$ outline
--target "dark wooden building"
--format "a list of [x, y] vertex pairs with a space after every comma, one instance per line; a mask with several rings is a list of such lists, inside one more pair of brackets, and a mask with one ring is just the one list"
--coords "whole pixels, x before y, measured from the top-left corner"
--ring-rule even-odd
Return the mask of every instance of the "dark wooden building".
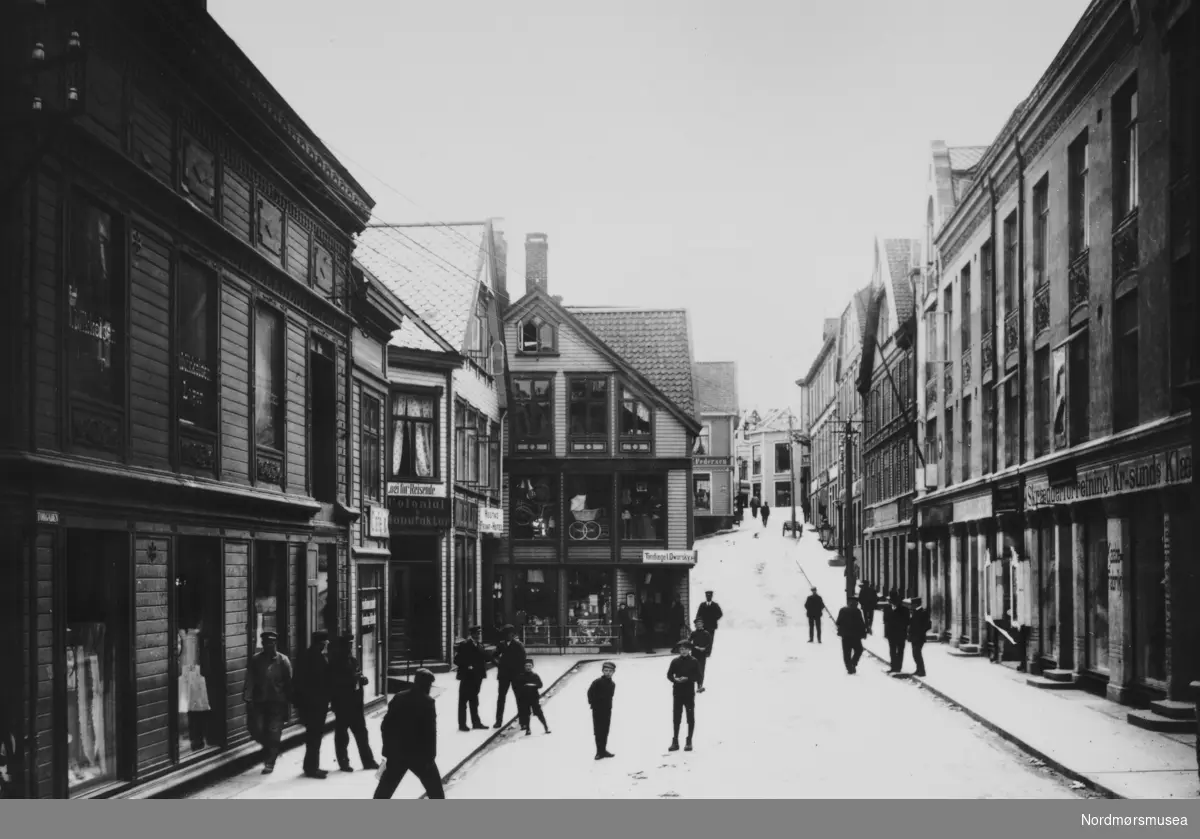
[[0, 709], [18, 744], [10, 795], [44, 798], [113, 796], [248, 746], [242, 695], [245, 668], [263, 629], [279, 632], [281, 649], [295, 656], [317, 628], [348, 629], [349, 466], [350, 360], [349, 270], [352, 238], [370, 217], [371, 201], [204, 9], [204, 2], [63, 2], [5, 4], [0, 25], [4, 62], [23, 68], [21, 87], [5, 86], [0, 186], [3, 363], [0, 374], [0, 590], [4, 595], [0, 652]]

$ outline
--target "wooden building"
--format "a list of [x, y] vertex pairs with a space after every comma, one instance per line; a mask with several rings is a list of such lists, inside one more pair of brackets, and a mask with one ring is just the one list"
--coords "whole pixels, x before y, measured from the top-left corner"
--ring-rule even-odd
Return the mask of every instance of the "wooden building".
[[351, 409], [349, 280], [352, 237], [368, 220], [372, 202], [198, 2], [6, 3], [0, 24], [6, 63], [43, 52], [18, 95], [6, 97], [0, 207], [5, 364], [0, 369], [0, 473], [0, 590], [5, 593], [0, 661], [4, 712], [18, 739], [17, 793], [40, 798], [112, 796], [249, 746], [242, 695], [245, 669], [264, 629], [279, 632], [281, 650], [297, 655], [316, 628], [347, 629], [350, 467], [347, 446]]
[[677, 633], [669, 615], [677, 599], [687, 616], [689, 568], [695, 563], [691, 450], [701, 427], [694, 415], [690, 336], [686, 311], [565, 307], [547, 292], [546, 239], [539, 233], [527, 238], [527, 292], [504, 313], [510, 394], [506, 431], [508, 455], [505, 504], [509, 517], [506, 542], [493, 564], [491, 584], [502, 620], [522, 627], [528, 646], [611, 647], [616, 613], [624, 605], [638, 618], [647, 615], [663, 637]]
[[696, 414], [702, 425], [702, 430], [693, 448], [693, 505], [697, 535], [703, 535], [731, 526], [736, 511], [737, 491], [734, 463], [736, 427], [739, 420], [736, 362], [696, 362], [693, 366]]

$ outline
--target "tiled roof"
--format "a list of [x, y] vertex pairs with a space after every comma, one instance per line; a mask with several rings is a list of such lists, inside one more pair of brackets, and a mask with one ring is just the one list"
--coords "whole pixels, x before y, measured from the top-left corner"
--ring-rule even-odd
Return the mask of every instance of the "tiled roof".
[[692, 361], [687, 310], [651, 310], [583, 307], [564, 307], [610, 348], [675, 403], [678, 408], [689, 416], [695, 415], [692, 373]]
[[464, 345], [467, 321], [478, 292], [479, 283], [486, 280], [484, 261], [486, 253], [484, 238], [486, 223], [453, 224], [371, 225], [357, 239], [355, 257], [411, 308], [448, 343], [460, 350]]
[[[788, 431], [788, 425], [789, 409], [783, 408], [771, 408], [761, 415], [761, 422], [749, 429], [749, 433]], [[793, 415], [793, 429], [799, 429], [797, 418]]]
[[738, 404], [736, 374], [736, 362], [698, 362], [693, 365], [693, 377], [695, 388], [695, 405], [697, 413], [718, 413], [737, 414]]
[[401, 328], [393, 334], [390, 344], [399, 348], [435, 352], [444, 352], [445, 348], [419, 327], [414, 321], [406, 319]]
[[872, 291], [869, 286], [855, 292], [852, 303], [858, 320], [859, 330], [860, 337], [867, 331], [867, 322], [868, 308], [870, 304]]
[[987, 151], [990, 146], [968, 146], [966, 147], [949, 147], [948, 149], [951, 169], [956, 172], [965, 172], [975, 167]]
[[897, 324], [901, 324], [911, 317], [914, 306], [913, 290], [908, 276], [917, 258], [913, 255], [918, 253], [921, 246], [920, 240], [900, 239], [888, 239], [883, 242], [895, 305], [894, 317]]

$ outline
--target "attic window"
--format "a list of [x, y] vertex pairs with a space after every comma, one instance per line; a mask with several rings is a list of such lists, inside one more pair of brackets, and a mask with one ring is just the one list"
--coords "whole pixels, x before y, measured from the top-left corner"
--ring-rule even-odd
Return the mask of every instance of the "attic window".
[[520, 342], [519, 346], [522, 353], [541, 354], [552, 354], [557, 351], [555, 327], [539, 316], [535, 316], [527, 321], [523, 321], [519, 324]]

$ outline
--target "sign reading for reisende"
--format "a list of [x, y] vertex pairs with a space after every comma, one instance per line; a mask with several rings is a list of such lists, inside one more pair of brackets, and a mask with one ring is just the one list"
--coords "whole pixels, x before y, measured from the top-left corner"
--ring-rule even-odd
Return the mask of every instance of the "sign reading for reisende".
[[447, 498], [447, 492], [445, 482], [435, 483], [390, 482], [387, 485], [387, 496], [392, 497], [406, 497]]

